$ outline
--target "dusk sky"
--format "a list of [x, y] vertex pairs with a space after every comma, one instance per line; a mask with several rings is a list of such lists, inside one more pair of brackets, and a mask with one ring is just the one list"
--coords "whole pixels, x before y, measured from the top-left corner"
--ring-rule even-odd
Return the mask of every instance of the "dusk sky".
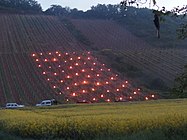
[[[121, 0], [37, 0], [42, 6], [43, 10], [45, 10], [51, 6], [49, 5], [56, 4], [61, 5], [63, 7], [67, 6], [71, 8], [76, 8], [80, 10], [85, 10], [83, 11], [90, 9], [91, 6], [99, 4], [116, 4], [120, 3]], [[187, 5], [187, 0], [157, 0], [157, 2], [160, 7], [164, 6], [169, 10], [175, 6], [178, 5], [180, 6]], [[147, 5], [143, 5], [144, 8]], [[142, 0], [140, 1], [144, 1], [146, 0]]]

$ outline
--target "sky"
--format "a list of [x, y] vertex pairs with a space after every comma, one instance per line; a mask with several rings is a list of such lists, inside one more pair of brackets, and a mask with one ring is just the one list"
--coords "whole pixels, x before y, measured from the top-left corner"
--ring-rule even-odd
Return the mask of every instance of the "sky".
[[[45, 10], [51, 6], [49, 5], [55, 4], [63, 6], [61, 7], [65, 7], [67, 6], [71, 8], [72, 10], [72, 8], [76, 8], [80, 10], [86, 11], [86, 10], [90, 9], [90, 7], [94, 5], [94, 6], [98, 4], [119, 4], [121, 0], [37, 0], [41, 5], [43, 9], [44, 10]], [[161, 8], [161, 7], [165, 6], [167, 10], [171, 10], [174, 7], [179, 5], [180, 6], [187, 5], [187, 0], [155, 0], [157, 1], [157, 5]], [[145, 0], [138, 0], [141, 1], [147, 1]], [[149, 4], [147, 4], [148, 8], [149, 6]], [[143, 5], [144, 8], [146, 5]], [[150, 7], [153, 8], [155, 7]]]

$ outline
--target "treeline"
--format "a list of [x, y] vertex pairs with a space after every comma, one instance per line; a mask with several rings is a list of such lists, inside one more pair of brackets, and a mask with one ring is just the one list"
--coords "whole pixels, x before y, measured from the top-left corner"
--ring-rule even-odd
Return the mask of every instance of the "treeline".
[[26, 13], [24, 12], [28, 13], [26, 12], [40, 13], [42, 12], [42, 8], [40, 4], [37, 1], [33, 0], [0, 0], [0, 10], [8, 12], [19, 12]]
[[184, 72], [178, 77], [175, 79], [175, 85], [172, 92], [173, 97], [187, 98], [187, 64], [184, 68]]
[[140, 9], [132, 7], [129, 7], [128, 10], [127, 10], [120, 6], [122, 5], [114, 5], [108, 4], [110, 5], [101, 4], [97, 4], [99, 5], [93, 6], [92, 5], [91, 9], [84, 12], [84, 11], [76, 9], [77, 8], [71, 9], [68, 7], [63, 7], [59, 5], [51, 5], [51, 7], [47, 9], [47, 10], [43, 12], [48, 15], [62, 16], [64, 17], [81, 18], [87, 18], [104, 19], [117, 19], [122, 17], [131, 16], [136, 16], [139, 10], [140, 12], [141, 10], [140, 14], [141, 12], [140, 17], [142, 14], [142, 9], [144, 13], [145, 11], [147, 15], [148, 14], [150, 14], [152, 12], [146, 8], [142, 8]]

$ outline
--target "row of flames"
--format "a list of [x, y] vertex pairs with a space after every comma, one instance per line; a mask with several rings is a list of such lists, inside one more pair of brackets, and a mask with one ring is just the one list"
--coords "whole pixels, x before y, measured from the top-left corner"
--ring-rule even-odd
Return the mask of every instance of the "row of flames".
[[100, 63], [98, 59], [93, 57], [90, 52], [78, 53], [80, 54], [74, 52], [72, 53], [56, 51], [57, 52], [37, 53], [33, 53], [32, 56], [36, 65], [39, 70], [39, 72], [42, 76], [56, 93], [60, 95], [64, 95], [67, 101], [73, 100], [74, 101], [90, 101], [95, 102], [100, 100], [109, 102], [113, 101], [140, 100], [144, 100], [155, 99], [155, 94], [149, 94], [145, 93], [142, 89], [138, 88], [134, 88], [127, 80], [120, 79], [119, 74], [114, 74], [110, 68], [107, 68], [105, 64]]

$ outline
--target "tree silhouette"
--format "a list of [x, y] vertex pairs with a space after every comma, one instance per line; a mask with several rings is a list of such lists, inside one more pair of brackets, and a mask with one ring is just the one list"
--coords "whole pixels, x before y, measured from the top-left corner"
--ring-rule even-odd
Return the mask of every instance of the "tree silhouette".
[[[159, 39], [159, 34], [158, 25], [159, 21], [158, 21], [160, 16], [166, 16], [179, 17], [184, 18], [186, 16], [187, 12], [187, 5], [185, 5], [181, 7], [180, 6], [176, 6], [176, 7], [169, 11], [167, 11], [165, 7], [161, 7], [163, 8], [160, 10], [155, 10], [153, 11], [154, 13], [154, 19], [155, 17], [154, 24], [157, 19], [157, 23], [155, 25], [157, 29], [158, 33], [158, 37]], [[150, 8], [152, 6], [150, 5], [158, 7], [158, 9], [159, 9], [159, 6], [157, 4], [157, 0], [124, 0], [119, 3], [123, 6], [126, 10], [128, 6], [131, 6], [136, 5], [138, 8], [139, 4], [144, 4], [149, 3]], [[187, 23], [185, 23], [181, 24], [181, 25], [177, 31], [178, 35], [179, 40], [180, 39], [184, 39], [187, 38]]]
[[62, 16], [67, 16], [69, 12], [69, 8], [68, 7], [64, 8], [62, 6], [58, 5], [51, 5], [51, 7], [47, 9], [44, 13], [49, 15]]
[[9, 8], [9, 10], [14, 9], [17, 11], [29, 11], [38, 12], [42, 12], [42, 9], [40, 4], [38, 4], [38, 2], [34, 0], [0, 0], [0, 8]]

